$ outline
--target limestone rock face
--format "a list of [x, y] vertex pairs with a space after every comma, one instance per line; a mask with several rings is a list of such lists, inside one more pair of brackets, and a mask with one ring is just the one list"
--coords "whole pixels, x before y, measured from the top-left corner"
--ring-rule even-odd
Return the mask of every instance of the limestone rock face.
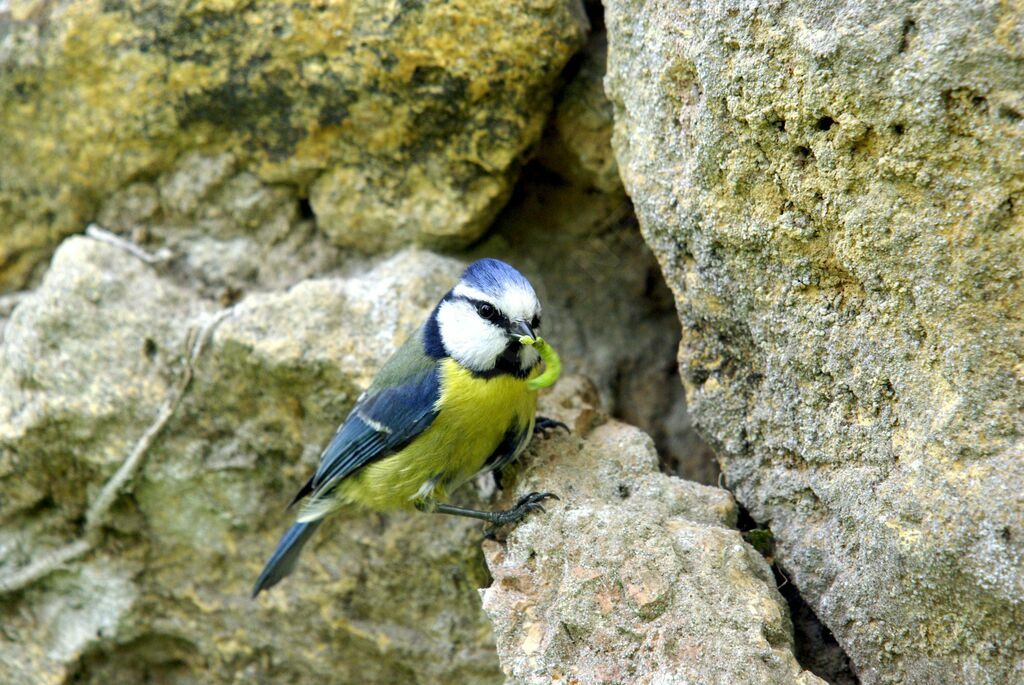
[[[603, 37], [595, 34], [579, 67], [563, 68], [584, 42], [586, 21], [576, 0], [496, 2], [191, 2], [0, 2], [0, 626], [0, 683], [227, 683], [231, 682], [502, 683], [492, 630], [476, 590], [489, 584], [478, 524], [446, 517], [344, 514], [324, 527], [289, 580], [252, 603], [250, 585], [292, 516], [282, 507], [314, 467], [324, 443], [382, 363], [476, 255], [502, 256], [529, 273], [546, 304], [544, 329], [570, 368], [594, 376], [610, 412], [646, 427], [681, 460], [692, 437], [674, 368], [677, 332], [671, 297], [638, 233], [611, 154], [610, 104], [602, 97]], [[192, 368], [191, 385], [96, 531], [89, 526], [90, 507], [176, 390], [194, 332], [227, 310]], [[787, 627], [760, 565], [755, 593], [728, 594], [727, 602], [769, 597], [760, 619], [774, 636], [754, 651], [788, 669]], [[88, 550], [18, 592], [6, 592], [6, 580], [70, 542], [83, 540]], [[535, 143], [549, 171], [535, 164], [487, 241], [477, 241], [502, 206]], [[689, 485], [668, 488], [669, 499], [692, 497], [724, 508], [707, 520], [732, 520], [727, 497]], [[566, 84], [548, 136], [540, 140], [556, 84]], [[631, 433], [643, 449], [650, 495], [657, 486], [646, 437]], [[400, 248], [412, 243], [461, 250], [451, 257]], [[469, 487], [459, 503], [487, 508], [495, 505]], [[69, 237], [93, 222], [114, 234]], [[702, 452], [693, 473], [713, 481]], [[738, 544], [733, 532], [714, 544]]]
[[3, 447], [0, 462], [1, 518], [29, 511], [44, 501], [67, 514], [80, 513], [90, 480], [112, 472], [156, 412], [173, 381], [173, 367], [184, 352], [187, 324], [209, 308], [188, 292], [155, 275], [152, 268], [117, 248], [81, 236], [68, 239], [54, 255], [53, 264], [39, 288], [21, 301], [5, 328], [0, 351], [0, 443]]
[[1016, 4], [942, 2], [751, 2], [708, 0], [689, 3], [612, 0], [608, 3], [609, 69], [606, 84], [617, 114], [614, 143], [625, 186], [674, 293], [683, 327], [680, 366], [696, 421], [718, 448], [727, 481], [758, 521], [769, 522], [778, 542], [777, 555], [815, 611], [834, 632], [865, 683], [1018, 682], [1024, 679], [1024, 496], [1015, 484], [1024, 477], [1024, 340], [1022, 275], [1024, 255], [1024, 10]]
[[[196, 365], [193, 384], [124, 496], [119, 497], [95, 548], [79, 560], [0, 602], [0, 681], [11, 684], [176, 682], [225, 683], [238, 679], [279, 682], [500, 683], [492, 636], [475, 590], [488, 582], [479, 550], [480, 527], [463, 520], [410, 513], [385, 516], [344, 515], [323, 529], [294, 576], [255, 603], [247, 595], [260, 568], [293, 515], [283, 507], [317, 461], [321, 447], [381, 362], [421, 320], [462, 269], [458, 261], [416, 251], [400, 253], [350, 277], [307, 280], [293, 288], [247, 297], [222, 321]], [[78, 537], [84, 509], [152, 420], [177, 374], [188, 330], [214, 309], [124, 250], [85, 238], [73, 238], [61, 246], [40, 288], [21, 301], [5, 327], [0, 358], [0, 576]], [[488, 506], [466, 491], [466, 503]]]
[[[494, 2], [396, 3], [386, 1], [246, 3], [210, 1], [177, 5], [158, 2], [28, 1], [0, 4], [0, 223], [6, 234], [0, 248], [0, 288], [19, 287], [62, 235], [81, 230], [95, 215], [98, 202], [114, 190], [158, 176], [191, 151], [217, 155], [266, 182], [279, 183], [309, 200], [322, 228], [336, 243], [370, 251], [418, 242], [448, 246], [463, 245], [479, 236], [504, 202], [519, 161], [540, 136], [558, 73], [583, 42], [587, 21], [578, 0]], [[174, 183], [160, 190], [173, 197]]]
[[542, 413], [564, 419], [573, 429], [572, 436], [554, 435], [542, 443], [519, 479], [517, 492], [556, 491], [563, 499], [547, 502], [547, 514], [533, 514], [501, 543], [489, 542], [485, 548], [494, 583], [482, 592], [484, 609], [494, 622], [498, 651], [504, 672], [517, 683], [646, 683], [823, 684], [819, 678], [801, 669], [793, 655], [792, 630], [788, 612], [765, 560], [735, 531], [736, 505], [727, 492], [658, 473], [658, 459], [650, 439], [638, 429], [604, 418], [595, 408], [596, 395], [580, 378], [566, 378], [542, 404]]
[[97, 216], [100, 228], [128, 237], [155, 255], [164, 255], [166, 270], [177, 282], [203, 296], [229, 304], [250, 291], [281, 289], [336, 268], [343, 260], [344, 250], [334, 245], [324, 233], [318, 230], [308, 204], [297, 199], [294, 187], [265, 181], [241, 167], [238, 158], [230, 153], [203, 153], [193, 151], [183, 155], [155, 179], [135, 182], [109, 193], [101, 202]]

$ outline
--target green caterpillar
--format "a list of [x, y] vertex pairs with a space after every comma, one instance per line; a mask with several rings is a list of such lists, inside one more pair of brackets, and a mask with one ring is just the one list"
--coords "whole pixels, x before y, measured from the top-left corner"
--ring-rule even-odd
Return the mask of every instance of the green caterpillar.
[[549, 387], [555, 383], [560, 376], [562, 367], [560, 358], [555, 349], [541, 337], [533, 338], [524, 335], [519, 338], [521, 344], [533, 346], [538, 352], [545, 365], [545, 371], [538, 376], [527, 381], [527, 386], [531, 391]]

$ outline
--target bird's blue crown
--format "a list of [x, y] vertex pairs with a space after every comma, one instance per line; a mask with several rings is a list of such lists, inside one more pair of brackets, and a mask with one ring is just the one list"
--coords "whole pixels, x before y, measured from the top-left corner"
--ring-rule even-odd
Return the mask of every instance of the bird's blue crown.
[[464, 272], [461, 280], [465, 283], [488, 295], [497, 298], [504, 292], [515, 287], [532, 293], [533, 289], [529, 281], [516, 269], [507, 263], [491, 258], [484, 258], [470, 264]]

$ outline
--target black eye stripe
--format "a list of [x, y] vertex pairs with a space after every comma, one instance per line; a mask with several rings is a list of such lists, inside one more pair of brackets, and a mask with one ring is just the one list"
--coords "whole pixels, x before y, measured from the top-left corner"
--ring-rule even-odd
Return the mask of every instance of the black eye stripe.
[[[464, 296], [453, 296], [451, 300], [459, 300], [467, 302], [474, 306], [480, 316], [490, 322], [502, 327], [506, 330], [509, 330], [511, 326], [510, 320], [499, 310], [492, 303], [477, 299]], [[480, 310], [484, 305], [493, 309], [495, 315], [488, 317], [484, 317]]]

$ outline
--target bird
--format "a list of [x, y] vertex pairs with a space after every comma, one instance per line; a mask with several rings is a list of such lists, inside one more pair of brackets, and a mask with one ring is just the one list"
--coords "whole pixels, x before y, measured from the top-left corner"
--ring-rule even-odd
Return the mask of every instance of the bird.
[[531, 282], [512, 266], [498, 259], [484, 258], [469, 264], [454, 287], [443, 296], [420, 327], [385, 362], [324, 449], [316, 471], [295, 495], [288, 507], [302, 503], [294, 524], [285, 532], [253, 586], [252, 598], [277, 584], [294, 570], [302, 548], [326, 518], [345, 507], [381, 512], [406, 509], [468, 517], [488, 522], [493, 528], [518, 522], [532, 511], [543, 510], [543, 501], [558, 497], [553, 493], [533, 492], [521, 498], [510, 510], [483, 511], [447, 504], [448, 495], [479, 475], [494, 471], [496, 477], [525, 450], [534, 433], [566, 425], [549, 418], [536, 416], [536, 391], [528, 381], [540, 374], [541, 357], [530, 341], [538, 339], [542, 307]]

